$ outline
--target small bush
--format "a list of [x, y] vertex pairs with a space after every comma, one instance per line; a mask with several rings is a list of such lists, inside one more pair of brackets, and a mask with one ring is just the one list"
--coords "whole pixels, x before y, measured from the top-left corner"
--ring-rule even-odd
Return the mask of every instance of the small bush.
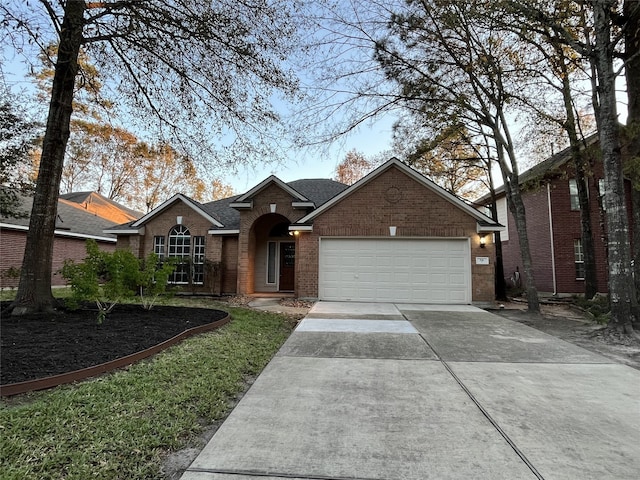
[[113, 252], [102, 252], [94, 240], [87, 240], [86, 246], [87, 256], [83, 263], [76, 263], [70, 260], [65, 261], [62, 271], [62, 275], [70, 284], [73, 293], [66, 303], [72, 308], [77, 308], [80, 302], [85, 301], [95, 302], [98, 308], [97, 320], [100, 325], [112, 309], [125, 298], [129, 298], [135, 295], [137, 288], [140, 267], [138, 259], [129, 250], [117, 250]]
[[80, 302], [87, 301], [95, 302], [98, 308], [98, 324], [102, 323], [110, 311], [119, 303], [140, 293], [143, 308], [150, 310], [160, 297], [167, 293], [168, 278], [175, 268], [175, 262], [169, 261], [160, 264], [156, 255], [152, 253], [145, 260], [140, 260], [128, 250], [117, 250], [113, 252], [105, 252], [100, 250], [95, 240], [88, 240], [86, 245], [87, 255], [83, 263], [76, 263], [70, 260], [66, 260], [61, 271], [63, 277], [70, 283], [72, 294], [66, 303], [72, 308], [77, 308]]
[[151, 253], [142, 261], [140, 265], [137, 283], [142, 305], [147, 310], [151, 310], [161, 296], [167, 295], [168, 279], [175, 269], [175, 262], [170, 260], [160, 263], [156, 254]]
[[609, 297], [604, 295], [598, 295], [590, 300], [585, 299], [584, 296], [578, 296], [580, 295], [572, 297], [575, 304], [592, 315], [595, 322], [603, 325], [609, 323], [610, 313]]

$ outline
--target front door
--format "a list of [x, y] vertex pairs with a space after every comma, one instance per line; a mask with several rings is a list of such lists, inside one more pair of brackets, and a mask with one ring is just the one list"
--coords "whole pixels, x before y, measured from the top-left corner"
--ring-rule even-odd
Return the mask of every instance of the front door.
[[293, 291], [295, 288], [295, 243], [289, 242], [280, 242], [280, 262], [279, 285], [279, 291]]

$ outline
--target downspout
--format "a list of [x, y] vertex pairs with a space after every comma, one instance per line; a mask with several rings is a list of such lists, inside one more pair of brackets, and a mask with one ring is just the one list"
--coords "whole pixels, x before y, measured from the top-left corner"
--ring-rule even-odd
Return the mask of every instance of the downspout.
[[552, 278], [553, 288], [553, 295], [556, 296], [557, 295], [556, 272], [555, 260], [554, 241], [553, 225], [552, 214], [551, 197], [550, 190], [550, 181], [547, 185], [548, 212], [549, 218], [550, 247], [551, 253]]

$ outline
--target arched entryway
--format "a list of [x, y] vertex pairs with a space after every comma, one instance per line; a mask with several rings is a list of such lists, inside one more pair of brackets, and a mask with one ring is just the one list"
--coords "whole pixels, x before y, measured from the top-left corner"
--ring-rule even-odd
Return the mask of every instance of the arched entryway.
[[250, 264], [253, 268], [253, 291], [257, 293], [278, 292], [293, 292], [295, 288], [295, 239], [290, 234], [288, 228], [290, 224], [289, 219], [279, 214], [268, 214], [262, 216], [255, 221], [251, 229], [249, 244], [253, 247], [253, 258]]

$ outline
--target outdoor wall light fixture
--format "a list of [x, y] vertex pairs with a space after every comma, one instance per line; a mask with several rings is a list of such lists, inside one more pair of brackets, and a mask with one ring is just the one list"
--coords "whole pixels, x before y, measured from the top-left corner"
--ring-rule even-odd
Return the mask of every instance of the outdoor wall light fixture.
[[479, 237], [480, 244], [480, 248], [485, 248], [486, 242], [486, 237], [484, 234], [480, 234]]
[[298, 236], [300, 232], [296, 230], [294, 231], [289, 231], [289, 235], [292, 236]]

